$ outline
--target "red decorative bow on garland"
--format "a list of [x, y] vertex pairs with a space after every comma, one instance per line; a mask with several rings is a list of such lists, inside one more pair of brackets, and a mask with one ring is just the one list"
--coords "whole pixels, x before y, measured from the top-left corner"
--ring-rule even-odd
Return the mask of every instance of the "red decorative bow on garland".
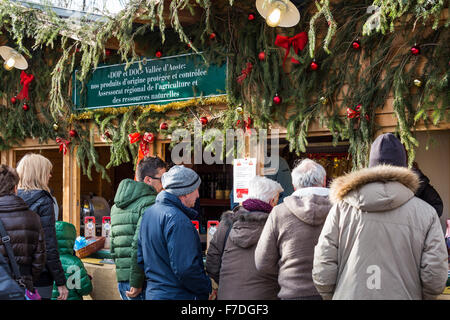
[[149, 144], [154, 141], [154, 137], [153, 133], [146, 132], [143, 136], [138, 132], [136, 132], [128, 135], [130, 143], [140, 142], [139, 147], [138, 160], [138, 164], [140, 160], [146, 156], [148, 156], [150, 152], [150, 146]]
[[[356, 106], [355, 109], [347, 108], [347, 117], [348, 119], [359, 118], [360, 116], [361, 111], [360, 111], [362, 106], [360, 104]], [[366, 120], [370, 120], [369, 119], [368, 115], [365, 115]]]
[[70, 143], [70, 141], [63, 139], [59, 137], [56, 138], [56, 143], [58, 143], [60, 147], [59, 148], [59, 152], [63, 151], [63, 153], [65, 156], [68, 150], [68, 146]]
[[20, 100], [29, 98], [28, 93], [29, 91], [29, 87], [30, 83], [34, 80], [34, 75], [31, 74], [29, 75], [22, 71], [20, 76], [21, 80], [20, 82], [23, 86], [22, 90], [21, 91], [17, 96], [17, 99], [21, 99]]
[[[284, 58], [283, 61], [283, 68], [290, 51], [290, 47], [292, 46], [296, 55], [298, 52], [303, 50], [308, 40], [308, 37], [306, 32], [302, 32], [290, 38], [289, 37], [277, 35], [275, 42], [275, 45], [286, 49], [286, 53]], [[301, 62], [293, 58], [290, 58], [292, 62], [297, 64]]]
[[246, 68], [242, 70], [241, 75], [240, 74], [237, 78], [237, 81], [240, 85], [245, 80], [252, 70], [252, 66], [253, 67], [252, 63], [248, 62], [247, 61]]
[[[246, 122], [244, 119], [243, 123], [246, 131], [247, 132], [251, 135], [251, 128], [252, 120], [249, 116]], [[236, 125], [237, 126], [239, 126], [241, 122], [241, 120], [237, 120]]]

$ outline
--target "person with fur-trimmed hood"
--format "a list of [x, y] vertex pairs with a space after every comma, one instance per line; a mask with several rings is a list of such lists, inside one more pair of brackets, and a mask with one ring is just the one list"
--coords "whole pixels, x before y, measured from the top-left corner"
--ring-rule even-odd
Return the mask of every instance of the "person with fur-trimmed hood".
[[392, 134], [388, 133], [378, 137], [371, 146], [369, 167], [335, 179], [330, 187], [330, 199], [334, 205], [329, 213], [315, 249], [313, 272], [313, 281], [319, 293], [326, 299], [382, 299], [393, 300], [408, 299], [413, 300], [434, 299], [444, 290], [447, 277], [447, 253], [439, 217], [428, 203], [414, 196], [419, 184], [419, 178], [413, 171], [407, 168], [406, 154], [399, 140]]

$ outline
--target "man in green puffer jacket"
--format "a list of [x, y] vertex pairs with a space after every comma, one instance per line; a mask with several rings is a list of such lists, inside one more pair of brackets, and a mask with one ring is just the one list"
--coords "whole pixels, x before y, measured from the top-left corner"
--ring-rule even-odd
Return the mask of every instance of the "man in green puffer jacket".
[[[89, 294], [92, 290], [92, 283], [82, 262], [79, 258], [74, 255], [74, 246], [77, 234], [74, 225], [63, 221], [57, 221], [55, 225], [57, 242], [60, 259], [67, 281], [66, 285], [69, 292], [67, 300], [83, 300], [83, 296]], [[60, 294], [56, 285], [54, 282], [52, 296], [52, 300], [56, 300]]]
[[147, 208], [154, 204], [157, 194], [162, 190], [161, 177], [166, 170], [166, 163], [157, 157], [145, 157], [138, 164], [136, 177], [138, 181], [130, 179], [125, 179], [120, 183], [114, 199], [114, 205], [111, 210], [111, 246], [110, 250], [116, 266], [116, 273], [118, 284], [118, 290], [123, 300], [145, 300], [145, 284], [144, 273], [137, 263], [137, 249], [138, 233], [142, 216]]

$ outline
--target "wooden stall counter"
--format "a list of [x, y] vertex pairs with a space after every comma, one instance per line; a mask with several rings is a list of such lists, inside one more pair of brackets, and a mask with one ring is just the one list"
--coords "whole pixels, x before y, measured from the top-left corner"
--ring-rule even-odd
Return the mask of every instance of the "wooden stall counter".
[[106, 264], [100, 263], [101, 259], [85, 258], [87, 259], [82, 259], [82, 261], [88, 274], [92, 277], [92, 281], [93, 289], [90, 295], [84, 297], [85, 300], [121, 300], [118, 290], [118, 285], [116, 275], [116, 268], [114, 264]]

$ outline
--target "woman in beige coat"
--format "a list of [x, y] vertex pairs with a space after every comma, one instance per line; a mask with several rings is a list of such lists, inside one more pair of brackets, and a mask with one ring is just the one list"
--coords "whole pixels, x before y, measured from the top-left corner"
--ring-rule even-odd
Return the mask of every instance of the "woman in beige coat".
[[402, 144], [391, 134], [385, 134], [376, 139], [372, 146], [370, 158], [370, 168], [360, 170], [339, 178], [331, 184], [330, 199], [334, 205], [329, 213], [316, 247], [314, 256], [313, 279], [315, 286], [323, 298], [344, 299], [385, 299], [389, 300], [406, 299], [433, 299], [443, 291], [447, 277], [447, 255], [443, 232], [436, 211], [428, 204], [413, 195], [419, 185], [418, 175], [406, 168], [406, 157]]

